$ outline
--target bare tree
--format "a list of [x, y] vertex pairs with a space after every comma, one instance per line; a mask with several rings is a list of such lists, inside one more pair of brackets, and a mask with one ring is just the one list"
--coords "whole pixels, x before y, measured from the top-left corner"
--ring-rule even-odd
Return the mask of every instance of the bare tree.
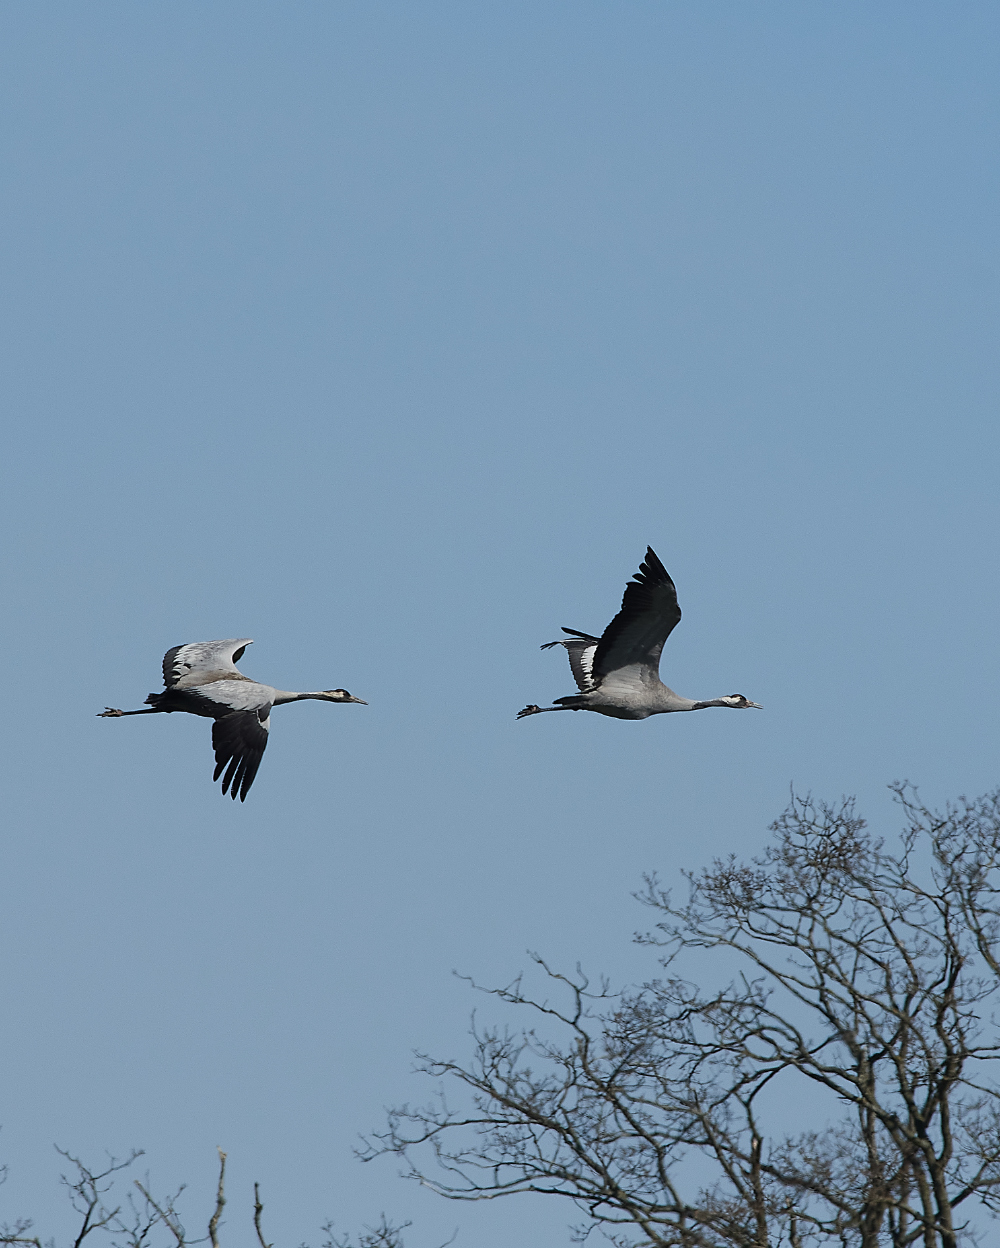
[[[930, 813], [907, 785], [895, 785], [906, 826], [892, 850], [869, 833], [849, 800], [835, 807], [793, 797], [763, 855], [742, 864], [732, 857], [688, 876], [689, 898], [680, 905], [650, 877], [640, 898], [657, 915], [656, 927], [637, 940], [658, 950], [664, 975], [622, 992], [554, 972], [535, 958], [564, 1005], [525, 991], [521, 979], [491, 995], [538, 1015], [538, 1024], [520, 1032], [473, 1025], [474, 1059], [466, 1065], [421, 1055], [418, 1068], [441, 1082], [429, 1105], [398, 1108], [360, 1154], [366, 1160], [389, 1152], [407, 1160], [407, 1175], [456, 1200], [483, 1200], [526, 1191], [567, 1197], [582, 1213], [579, 1241], [597, 1228], [615, 1245], [697, 1248], [804, 1248], [808, 1245], [952, 1248], [975, 1241], [969, 1207], [1000, 1208], [1000, 1096], [992, 1073], [1000, 1052], [993, 1014], [1000, 978], [1000, 793]], [[735, 976], [709, 991], [680, 976], [685, 957]], [[788, 1135], [789, 1098], [809, 1107], [816, 1129]], [[456, 1108], [448, 1100], [453, 1089], [465, 1094]]]
[[[113, 1244], [122, 1248], [148, 1248], [153, 1231], [161, 1224], [167, 1227], [178, 1244], [185, 1245], [189, 1242], [177, 1217], [175, 1203], [184, 1188], [158, 1202], [149, 1195], [147, 1183], [133, 1182], [142, 1199], [137, 1199], [135, 1192], [127, 1192], [123, 1203], [106, 1200], [114, 1188], [117, 1176], [144, 1154], [136, 1149], [123, 1161], [111, 1156], [102, 1170], [92, 1169], [67, 1151], [56, 1149], [72, 1168], [71, 1173], [61, 1175], [61, 1184], [67, 1189], [69, 1201], [81, 1220], [73, 1241], [73, 1248], [79, 1248], [87, 1237], [97, 1232], [103, 1232], [112, 1237]], [[0, 1244], [24, 1244], [43, 1248], [40, 1237], [28, 1234], [34, 1225], [31, 1219], [19, 1219], [15, 1223], [0, 1225]], [[220, 1188], [224, 1171], [224, 1160], [220, 1169]]]
[[[99, 1231], [110, 1237], [111, 1248], [191, 1248], [195, 1245], [208, 1243], [214, 1248], [220, 1248], [219, 1234], [225, 1201], [226, 1154], [219, 1148], [219, 1170], [215, 1199], [204, 1234], [192, 1237], [185, 1229], [176, 1207], [184, 1187], [165, 1197], [152, 1196], [148, 1174], [143, 1181], [135, 1180], [122, 1200], [110, 1198], [119, 1175], [144, 1154], [135, 1150], [123, 1161], [110, 1156], [103, 1170], [94, 1170], [64, 1150], [57, 1150], [73, 1169], [60, 1179], [80, 1220], [71, 1248], [80, 1248], [86, 1238]], [[335, 1235], [330, 1222], [323, 1227], [323, 1248], [403, 1248], [402, 1232], [410, 1223], [398, 1226], [386, 1220], [384, 1213], [376, 1226], [364, 1228], [357, 1239]], [[13, 1223], [0, 1225], [0, 1245], [29, 1245], [33, 1248], [55, 1248], [53, 1239], [44, 1243], [33, 1231], [31, 1219], [20, 1219]], [[253, 1225], [259, 1248], [274, 1248], [265, 1241], [262, 1225], [263, 1205], [258, 1184], [254, 1183]], [[0, 1184], [5, 1180], [8, 1168], [0, 1166]]]

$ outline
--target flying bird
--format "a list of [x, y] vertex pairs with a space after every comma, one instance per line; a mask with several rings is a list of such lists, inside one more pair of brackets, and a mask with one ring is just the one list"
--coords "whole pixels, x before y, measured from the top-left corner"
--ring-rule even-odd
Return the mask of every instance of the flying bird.
[[619, 719], [643, 719], [658, 713], [699, 710], [709, 707], [728, 707], [734, 709], [763, 708], [739, 693], [701, 702], [681, 696], [663, 684], [659, 677], [659, 662], [663, 644], [681, 618], [675, 585], [652, 548], [647, 546], [646, 558], [625, 589], [621, 609], [600, 637], [563, 627], [569, 637], [542, 645], [545, 650], [561, 644], [566, 649], [579, 694], [558, 698], [553, 706], [528, 705], [518, 713], [517, 719], [546, 711], [588, 710]]
[[222, 792], [244, 801], [258, 770], [268, 739], [271, 707], [308, 699], [342, 703], [368, 704], [343, 689], [314, 692], [290, 692], [263, 685], [242, 674], [235, 666], [253, 639], [230, 639], [177, 645], [168, 651], [163, 659], [164, 692], [149, 694], [146, 709], [127, 711], [108, 707], [99, 717], [110, 717], [182, 711], [214, 719], [212, 738], [216, 761], [213, 782], [223, 775]]

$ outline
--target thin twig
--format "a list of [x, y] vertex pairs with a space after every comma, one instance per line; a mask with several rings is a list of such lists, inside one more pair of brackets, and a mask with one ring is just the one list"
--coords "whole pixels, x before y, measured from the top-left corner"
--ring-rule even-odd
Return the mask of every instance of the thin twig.
[[174, 1236], [177, 1242], [178, 1248], [185, 1248], [186, 1243], [184, 1231], [173, 1212], [171, 1207], [172, 1201], [168, 1205], [167, 1209], [162, 1209], [144, 1185], [140, 1181], [134, 1180], [135, 1186]]
[[259, 1184], [255, 1181], [254, 1186], [254, 1224], [260, 1248], [273, 1248], [273, 1246], [266, 1243], [262, 1234], [261, 1221], [261, 1216], [264, 1209], [259, 1197]]
[[219, 1147], [218, 1151], [220, 1162], [220, 1168], [215, 1209], [208, 1226], [209, 1239], [213, 1248], [219, 1248], [217, 1233], [221, 1213], [226, 1202], [224, 1192], [224, 1181], [226, 1160], [227, 1154]]

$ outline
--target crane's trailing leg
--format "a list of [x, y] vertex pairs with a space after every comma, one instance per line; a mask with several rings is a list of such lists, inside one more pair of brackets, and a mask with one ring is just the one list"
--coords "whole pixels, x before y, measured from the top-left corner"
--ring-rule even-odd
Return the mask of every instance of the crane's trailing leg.
[[518, 719], [531, 715], [548, 711], [570, 710], [579, 708], [568, 706], [557, 706], [541, 707], [532, 703], [519, 711], [516, 717]]
[[131, 711], [127, 712], [122, 710], [108, 707], [103, 713], [98, 713], [98, 717], [122, 717], [128, 715], [133, 715], [153, 713], [159, 713], [159, 708], [149, 708]]

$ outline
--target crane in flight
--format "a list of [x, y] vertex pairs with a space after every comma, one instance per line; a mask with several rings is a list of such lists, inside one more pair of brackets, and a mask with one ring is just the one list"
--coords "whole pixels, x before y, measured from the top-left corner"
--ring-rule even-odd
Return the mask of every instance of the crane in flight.
[[213, 782], [223, 775], [222, 792], [244, 801], [258, 770], [268, 739], [271, 707], [308, 699], [342, 703], [368, 704], [343, 689], [314, 692], [290, 692], [263, 685], [242, 674], [235, 666], [253, 639], [229, 639], [176, 645], [163, 658], [164, 692], [149, 694], [146, 709], [127, 711], [108, 707], [99, 717], [113, 717], [182, 711], [213, 719], [212, 740], [216, 761]]
[[711, 706], [735, 709], [764, 709], [739, 693], [701, 702], [681, 696], [663, 684], [659, 677], [659, 660], [664, 643], [681, 618], [675, 585], [652, 548], [647, 546], [646, 557], [625, 590], [621, 608], [600, 638], [564, 627], [567, 638], [544, 644], [541, 649], [564, 646], [580, 693], [557, 699], [555, 705], [544, 707], [531, 704], [519, 711], [517, 719], [547, 711], [588, 710], [619, 719], [643, 719], [658, 713], [700, 710]]

